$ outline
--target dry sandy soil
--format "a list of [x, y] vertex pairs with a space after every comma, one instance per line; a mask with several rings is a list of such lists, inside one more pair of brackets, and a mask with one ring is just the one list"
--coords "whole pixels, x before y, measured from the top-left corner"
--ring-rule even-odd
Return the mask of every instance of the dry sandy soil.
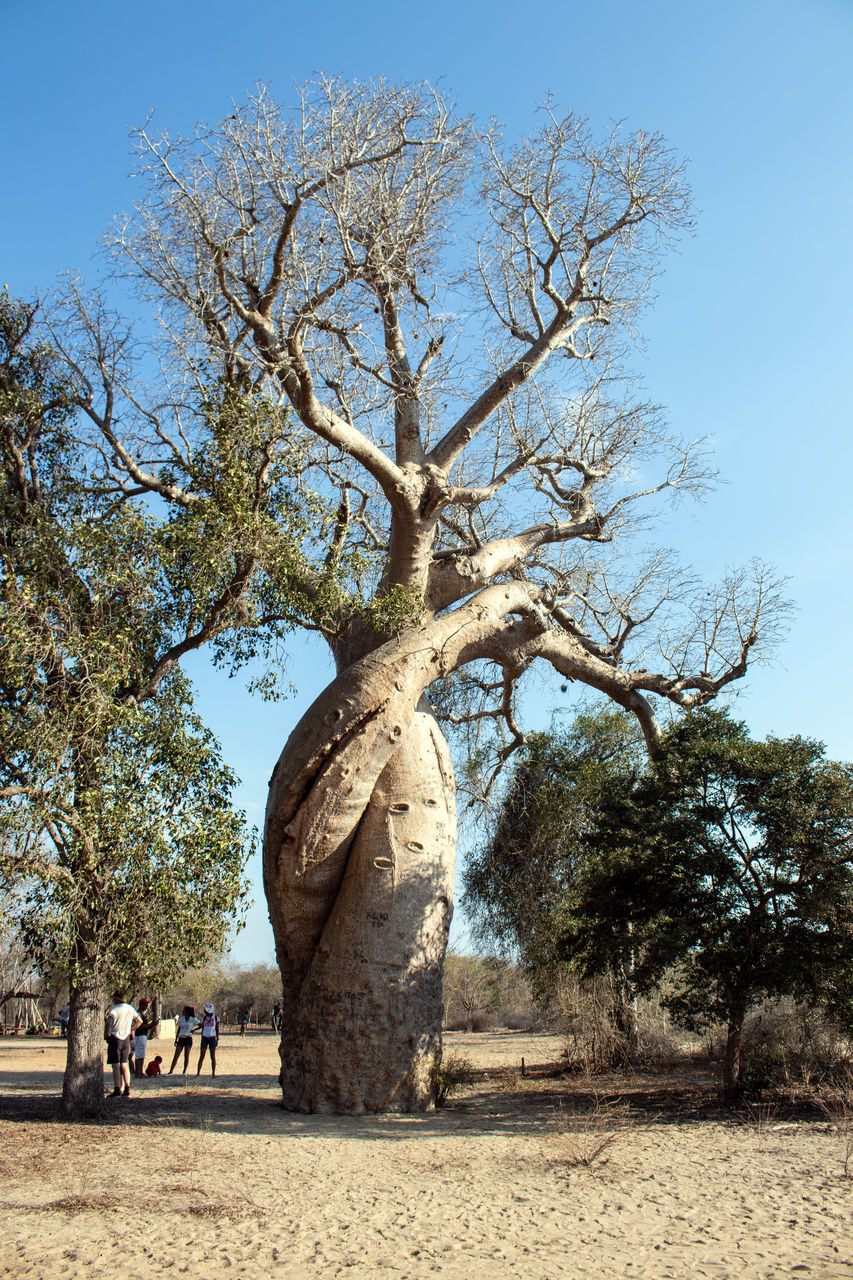
[[558, 1073], [559, 1039], [514, 1031], [448, 1036], [447, 1049], [467, 1056], [478, 1068], [476, 1082], [446, 1109], [428, 1115], [345, 1118], [294, 1116], [277, 1107], [275, 1043], [271, 1034], [224, 1038], [216, 1080], [174, 1077], [140, 1084], [131, 1098], [110, 1100], [106, 1122], [73, 1126], [52, 1119], [64, 1058], [62, 1042], [45, 1039], [0, 1039], [0, 1276], [29, 1277], [239, 1277], [302, 1280], [330, 1277], [465, 1280], [574, 1278], [671, 1280], [701, 1277], [853, 1277], [853, 1181], [844, 1176], [844, 1129], [819, 1114], [757, 1108], [741, 1117], [719, 1110], [707, 1075], [585, 1082]]

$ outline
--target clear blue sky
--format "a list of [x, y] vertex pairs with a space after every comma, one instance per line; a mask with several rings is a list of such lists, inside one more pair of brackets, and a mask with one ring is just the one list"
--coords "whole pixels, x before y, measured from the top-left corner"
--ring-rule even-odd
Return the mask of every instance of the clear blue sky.
[[[799, 609], [775, 666], [750, 673], [734, 706], [758, 735], [805, 733], [824, 740], [835, 757], [853, 759], [846, 644], [851, 632], [851, 370], [853, 179], [853, 0], [602, 0], [533, 6], [500, 0], [439, 0], [429, 5], [265, 3], [120, 4], [0, 1], [3, 198], [0, 202], [1, 281], [26, 297], [47, 289], [65, 268], [89, 272], [91, 255], [109, 218], [134, 200], [127, 130], [156, 108], [158, 123], [174, 133], [219, 116], [259, 78], [281, 97], [316, 70], [358, 78], [440, 79], [464, 109], [523, 131], [545, 93], [603, 125], [612, 118], [662, 132], [686, 158], [700, 214], [697, 233], [668, 263], [656, 307], [646, 318], [644, 368], [648, 388], [683, 436], [709, 435], [725, 484], [704, 506], [672, 518], [660, 538], [710, 577], [756, 554], [784, 570]], [[306, 643], [296, 646], [291, 671], [300, 696], [273, 707], [250, 703], [239, 683], [212, 676], [198, 658], [191, 664], [201, 688], [200, 708], [244, 782], [243, 803], [260, 823], [267, 780], [285, 737], [324, 679], [326, 656]], [[241, 962], [271, 958], [273, 944], [257, 875], [257, 905], [232, 954]], [[547, 715], [534, 701], [529, 708], [534, 723]]]

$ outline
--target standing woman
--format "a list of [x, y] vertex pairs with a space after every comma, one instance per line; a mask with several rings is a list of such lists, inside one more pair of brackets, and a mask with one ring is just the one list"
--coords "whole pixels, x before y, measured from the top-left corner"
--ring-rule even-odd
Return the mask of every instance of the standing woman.
[[206, 1052], [210, 1051], [212, 1077], [216, 1075], [216, 1060], [215, 1056], [219, 1033], [219, 1017], [215, 1014], [213, 1004], [208, 1003], [204, 1005], [204, 1014], [201, 1025], [200, 1057], [198, 1063], [197, 1076], [201, 1071]]
[[192, 1035], [199, 1022], [194, 1013], [194, 1009], [190, 1006], [184, 1006], [182, 1015], [178, 1018], [175, 1043], [176, 1047], [169, 1074], [172, 1074], [181, 1052], [183, 1049], [184, 1057], [183, 1074], [187, 1073], [192, 1042]]

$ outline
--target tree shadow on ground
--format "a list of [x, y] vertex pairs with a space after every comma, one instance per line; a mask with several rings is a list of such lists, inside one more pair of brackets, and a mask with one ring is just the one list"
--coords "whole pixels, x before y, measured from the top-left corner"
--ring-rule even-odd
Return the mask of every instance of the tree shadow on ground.
[[[741, 1123], [738, 1111], [720, 1105], [715, 1084], [705, 1071], [577, 1078], [554, 1064], [531, 1064], [523, 1078], [515, 1068], [500, 1067], [476, 1070], [473, 1084], [441, 1110], [422, 1113], [349, 1116], [298, 1114], [282, 1110], [276, 1082], [268, 1073], [175, 1076], [135, 1085], [130, 1098], [106, 1098], [104, 1116], [88, 1124], [135, 1129], [149, 1126], [206, 1127], [222, 1132], [269, 1136], [399, 1141], [412, 1139], [463, 1136], [474, 1132], [487, 1136], [541, 1135], [548, 1126], [572, 1116], [582, 1117], [617, 1102], [638, 1125], [686, 1125], [706, 1121]], [[0, 1098], [0, 1120], [56, 1123], [61, 1074], [50, 1072]], [[808, 1101], [776, 1105], [775, 1117], [800, 1121], [826, 1120], [824, 1115]]]

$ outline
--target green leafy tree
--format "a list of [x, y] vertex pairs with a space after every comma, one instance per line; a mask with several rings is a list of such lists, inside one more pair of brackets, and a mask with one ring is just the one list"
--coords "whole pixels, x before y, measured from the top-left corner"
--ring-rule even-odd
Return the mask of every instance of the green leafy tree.
[[848, 1021], [853, 1007], [853, 769], [827, 759], [820, 743], [798, 737], [757, 742], [724, 711], [696, 710], [672, 728], [651, 760], [645, 758], [629, 719], [608, 711], [578, 718], [565, 734], [542, 735], [531, 742], [515, 771], [489, 841], [473, 857], [465, 873], [466, 905], [476, 920], [481, 940], [497, 940], [516, 948], [544, 991], [559, 966], [568, 963], [581, 977], [622, 981], [615, 1019], [630, 1040], [633, 996], [651, 992], [668, 973], [662, 1002], [689, 1027], [722, 1021], [727, 1029], [723, 1085], [730, 1096], [739, 1090], [743, 1021], [750, 1006], [765, 997], [788, 995], [821, 1004]]
[[[268, 502], [277, 509], [271, 525], [255, 484], [224, 518], [225, 497], [204, 492], [202, 466], [194, 501], [162, 511], [115, 496], [101, 481], [101, 457], [82, 443], [67, 381], [55, 352], [32, 336], [35, 309], [0, 297], [0, 416], [2, 463], [0, 562], [0, 790], [4, 873], [25, 895], [21, 928], [32, 951], [68, 967], [71, 1013], [62, 1106], [68, 1115], [97, 1111], [103, 1102], [102, 1011], [109, 983], [159, 980], [219, 947], [243, 897], [242, 866], [251, 844], [241, 817], [230, 809], [234, 779], [192, 709], [190, 688], [176, 665], [183, 654], [208, 640], [226, 648], [252, 580], [262, 547], [270, 560], [284, 557], [281, 491], [270, 477]], [[219, 458], [215, 484], [241, 490], [241, 455], [232, 453], [228, 477]], [[216, 412], [206, 406], [216, 425], [228, 417], [228, 400], [218, 395]]]
[[[488, 840], [470, 856], [464, 872], [464, 905], [483, 947], [496, 944], [518, 955], [531, 978], [540, 1003], [550, 998], [557, 980], [558, 948], [564, 929], [564, 908], [582, 862], [590, 856], [589, 837], [595, 831], [602, 795], [615, 785], [630, 789], [643, 766], [645, 755], [642, 735], [634, 717], [604, 706], [577, 716], [564, 731], [532, 735], [519, 754]], [[625, 979], [623, 1022], [631, 1023], [630, 959], [628, 953], [619, 964]]]
[[822, 744], [802, 737], [752, 741], [745, 726], [724, 712], [702, 709], [672, 728], [648, 769], [631, 790], [615, 784], [600, 797], [595, 829], [586, 840], [589, 851], [567, 893], [557, 953], [587, 973], [602, 972], [621, 962], [629, 950], [634, 960], [633, 979], [639, 990], [648, 990], [676, 965], [677, 981], [665, 1003], [690, 1026], [721, 1020], [728, 1028], [723, 1070], [725, 1092], [731, 1097], [740, 1091], [742, 1026], [749, 1007], [763, 998], [787, 995], [821, 1004], [849, 1020], [853, 1003], [853, 768], [827, 759]]

